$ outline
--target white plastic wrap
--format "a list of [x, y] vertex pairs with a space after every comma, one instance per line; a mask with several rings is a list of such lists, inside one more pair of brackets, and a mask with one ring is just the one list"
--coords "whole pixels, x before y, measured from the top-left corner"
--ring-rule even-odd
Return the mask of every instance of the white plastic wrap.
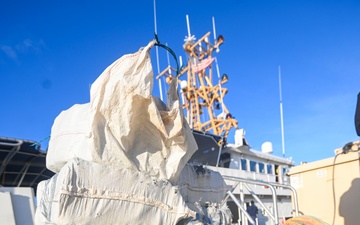
[[163, 180], [155, 179], [146, 174], [128, 169], [123, 169], [87, 161], [78, 158], [74, 158], [65, 165], [57, 175], [46, 181], [41, 182], [38, 187], [38, 201], [39, 205], [36, 212], [36, 225], [47, 224], [72, 224], [76, 225], [91, 224], [170, 224], [175, 224], [183, 218], [195, 217], [195, 213], [188, 208], [178, 190], [167, 181]]
[[79, 157], [85, 160], [92, 161], [99, 161], [94, 158], [91, 144], [92, 134], [90, 122], [89, 107], [89, 103], [85, 104], [76, 104], [67, 110], [62, 111], [56, 118], [52, 127], [51, 136], [47, 153], [46, 162], [46, 167], [56, 173], [71, 159], [74, 157]]
[[[197, 148], [192, 132], [184, 118], [177, 90], [177, 79], [173, 79], [168, 91], [166, 104], [152, 95], [153, 75], [148, 51], [154, 45], [154, 40], [136, 53], [123, 56], [108, 67], [93, 83], [90, 93], [90, 104], [77, 104], [62, 112], [55, 120], [52, 128], [46, 163], [48, 168], [57, 174], [50, 179], [39, 183], [37, 192], [38, 202], [35, 219], [37, 225], [50, 224], [72, 224], [76, 225], [91, 224], [176, 224], [183, 219], [182, 224], [202, 224], [202, 221], [215, 221], [214, 224], [229, 224], [230, 218], [226, 207], [218, 207], [226, 192], [227, 188], [219, 173], [205, 170], [197, 173], [192, 166], [185, 165]], [[205, 203], [212, 203], [205, 208]]]
[[191, 165], [187, 164], [182, 171], [179, 178], [176, 182], [180, 192], [187, 204], [197, 204], [204, 205], [208, 202], [219, 203], [225, 198], [227, 191], [231, 189], [231, 186], [228, 186], [219, 172], [213, 171], [198, 165]]
[[154, 45], [154, 40], [144, 48], [133, 54], [125, 55], [109, 66], [96, 80], [91, 87], [91, 97], [90, 104], [76, 105], [61, 113], [56, 119], [52, 128], [47, 158], [47, 167], [54, 172], [59, 172], [62, 166], [74, 157], [78, 157], [89, 161], [107, 164], [117, 167], [137, 170], [158, 178], [164, 178], [174, 183], [185, 164], [197, 148], [195, 140], [183, 114], [177, 91], [177, 79], [174, 79], [169, 88], [166, 106], [162, 105], [159, 100], [151, 95], [154, 79], [148, 50]]

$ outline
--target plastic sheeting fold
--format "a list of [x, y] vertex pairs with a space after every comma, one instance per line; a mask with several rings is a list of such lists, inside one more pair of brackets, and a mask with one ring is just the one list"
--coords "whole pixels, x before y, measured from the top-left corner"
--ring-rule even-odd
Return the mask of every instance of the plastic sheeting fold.
[[151, 95], [154, 79], [148, 50], [156, 43], [152, 41], [144, 48], [133, 54], [128, 54], [123, 56], [108, 67], [92, 84], [90, 93], [91, 99], [89, 104], [75, 105], [69, 109], [62, 112], [55, 120], [52, 128], [47, 157], [47, 167], [55, 173], [60, 171], [61, 167], [73, 157], [77, 157], [90, 161], [112, 165], [116, 167], [134, 169], [159, 178], [164, 178], [174, 183], [183, 167], [197, 149], [197, 145], [190, 129], [184, 117], [177, 90], [177, 79], [174, 79], [169, 88], [166, 105], [161, 104], [159, 100]]

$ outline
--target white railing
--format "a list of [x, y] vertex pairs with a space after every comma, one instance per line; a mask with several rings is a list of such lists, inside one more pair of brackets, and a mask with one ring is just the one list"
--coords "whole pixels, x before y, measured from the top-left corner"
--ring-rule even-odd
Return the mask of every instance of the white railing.
[[[277, 202], [277, 198], [276, 187], [280, 187], [285, 189], [289, 189], [292, 191], [293, 201], [295, 208], [295, 216], [298, 216], [299, 212], [298, 207], [298, 203], [296, 190], [289, 185], [286, 185], [277, 183], [260, 181], [249, 179], [230, 176], [223, 175], [224, 181], [230, 181], [234, 182], [232, 191], [228, 191], [227, 195], [224, 200], [222, 204], [226, 204], [229, 197], [234, 201], [238, 208], [239, 212], [239, 218], [238, 223], [240, 224], [240, 215], [244, 215], [241, 217], [245, 220], [245, 216], [251, 223], [255, 223], [246, 211], [246, 210], [243, 206], [244, 196], [240, 196], [241, 200], [237, 199], [233, 193], [236, 188], [240, 188], [240, 193], [244, 194], [244, 187], [263, 208], [268, 214], [270, 218], [275, 225], [279, 225], [279, 220]], [[250, 186], [251, 185], [256, 185], [267, 186], [271, 190], [273, 202], [273, 211], [269, 210], [261, 200]]]

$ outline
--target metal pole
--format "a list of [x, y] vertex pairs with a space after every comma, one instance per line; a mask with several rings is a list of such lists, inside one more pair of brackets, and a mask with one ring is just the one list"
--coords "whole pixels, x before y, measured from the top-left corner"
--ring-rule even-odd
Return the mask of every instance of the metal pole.
[[[156, 12], [156, 0], [153, 1], [154, 13], [154, 27], [155, 35], [157, 35], [157, 29]], [[155, 46], [156, 52], [157, 68], [158, 74], [160, 74], [159, 56], [158, 50], [158, 46]], [[160, 99], [163, 101], [162, 87], [161, 78], [160, 77], [158, 83], [159, 83]]]
[[217, 168], [220, 160], [220, 158], [222, 149], [224, 144], [223, 145], [224, 139], [225, 138], [222, 138], [222, 142], [220, 146], [218, 155], [217, 160], [216, 166]]
[[188, 34], [188, 38], [192, 37], [191, 36], [190, 28], [189, 17], [190, 16], [186, 15], [187, 27]]
[[277, 202], [276, 191], [272, 184], [273, 183], [261, 182], [263, 181], [250, 180], [236, 177], [223, 175], [224, 179], [229, 180], [235, 181], [243, 183], [255, 184], [262, 185], [267, 185], [270, 189], [272, 192], [273, 202], [274, 208], [274, 212], [275, 224], [279, 224], [279, 219], [278, 215]]
[[284, 129], [283, 114], [282, 97], [282, 93], [281, 76], [281, 69], [279, 65], [279, 72], [278, 70], [279, 76], [279, 87], [280, 103], [280, 109], [281, 125], [282, 142], [282, 152], [284, 158], [285, 156], [285, 151], [284, 134]]
[[227, 194], [231, 197], [234, 202], [238, 207], [245, 215], [250, 222], [250, 223], [254, 224], [255, 222], [247, 212], [246, 210], [238, 200], [233, 194], [231, 191], [228, 191]]
[[285, 185], [277, 183], [270, 183], [271, 185], [285, 188], [290, 189], [292, 191], [294, 200], [295, 211], [295, 215], [298, 216], [299, 214], [298, 201], [296, 189], [294, 188], [290, 185]]
[[258, 197], [246, 183], [244, 183], [245, 186], [253, 197], [265, 210], [269, 215], [273, 221], [275, 221], [275, 217], [273, 216], [271, 211], [266, 207]]

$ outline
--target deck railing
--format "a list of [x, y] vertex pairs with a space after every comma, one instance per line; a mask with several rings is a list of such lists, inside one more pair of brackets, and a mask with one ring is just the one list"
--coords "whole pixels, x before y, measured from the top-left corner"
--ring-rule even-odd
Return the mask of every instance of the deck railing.
[[[276, 187], [280, 187], [282, 188], [291, 190], [293, 198], [293, 203], [295, 208], [294, 213], [295, 211], [295, 217], [299, 215], [297, 194], [295, 189], [289, 185], [282, 184], [271, 182], [267, 182], [248, 179], [230, 176], [222, 175], [225, 180], [234, 182], [232, 190], [228, 192], [222, 204], [226, 204], [227, 201], [230, 197], [238, 207], [239, 216], [240, 214], [238, 222], [240, 224], [241, 220], [240, 219], [241, 217], [244, 222], [245, 216], [251, 224], [256, 222], [252, 219], [243, 206], [244, 200], [244, 186], [248, 190], [253, 197], [263, 208], [268, 214], [274, 225], [279, 225], [279, 220], [277, 202], [277, 198]], [[261, 200], [250, 186], [249, 184], [254, 185], [259, 185], [266, 186], [270, 189], [272, 193], [273, 205], [273, 211], [269, 210], [266, 206]], [[240, 200], [236, 198], [233, 192], [238, 186], [240, 189]]]

